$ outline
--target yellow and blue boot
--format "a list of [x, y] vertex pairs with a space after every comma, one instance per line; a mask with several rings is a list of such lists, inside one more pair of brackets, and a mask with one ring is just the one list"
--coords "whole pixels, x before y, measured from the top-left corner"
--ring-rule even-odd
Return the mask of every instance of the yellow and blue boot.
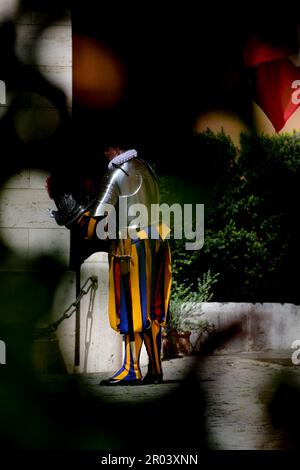
[[115, 373], [111, 378], [101, 381], [100, 385], [114, 386], [119, 385], [140, 385], [142, 382], [142, 376], [139, 365], [139, 361], [141, 349], [143, 341], [143, 335], [139, 333], [135, 333], [131, 338], [129, 334], [124, 335], [125, 339], [125, 352], [123, 364], [120, 370]]

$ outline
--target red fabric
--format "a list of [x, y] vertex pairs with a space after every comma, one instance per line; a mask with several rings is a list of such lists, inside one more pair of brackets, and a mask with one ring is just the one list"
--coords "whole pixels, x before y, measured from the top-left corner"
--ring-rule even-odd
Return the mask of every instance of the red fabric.
[[115, 297], [115, 303], [116, 313], [119, 318], [120, 318], [120, 303], [121, 283], [121, 279], [120, 264], [119, 262], [115, 262], [114, 265], [113, 270], [114, 268], [114, 277]]
[[158, 271], [156, 281], [153, 306], [154, 319], [160, 322], [162, 321], [163, 311], [164, 306], [163, 301], [163, 278], [162, 280], [164, 263], [160, 262], [158, 267]]
[[291, 55], [294, 51], [285, 46], [275, 46], [258, 38], [257, 36], [252, 36], [248, 41], [246, 46], [244, 50], [244, 62], [246, 67], [248, 67], [260, 64], [260, 63], [272, 61], [285, 56]]
[[255, 67], [254, 99], [271, 121], [277, 133], [282, 129], [289, 118], [298, 108], [299, 104], [293, 103], [292, 96], [296, 89], [291, 87], [293, 82], [300, 79], [300, 67], [296, 67], [287, 57], [296, 51], [284, 45], [275, 45], [259, 38], [258, 36], [253, 36], [248, 41], [244, 51], [244, 62], [247, 67]]
[[289, 118], [300, 105], [292, 102], [292, 95], [295, 91], [295, 88], [292, 88], [292, 83], [296, 80], [300, 80], [300, 67], [297, 67], [286, 57], [279, 58], [281, 59], [260, 63], [256, 68], [256, 73], [255, 94], [254, 99], [271, 121], [277, 133], [282, 129]]

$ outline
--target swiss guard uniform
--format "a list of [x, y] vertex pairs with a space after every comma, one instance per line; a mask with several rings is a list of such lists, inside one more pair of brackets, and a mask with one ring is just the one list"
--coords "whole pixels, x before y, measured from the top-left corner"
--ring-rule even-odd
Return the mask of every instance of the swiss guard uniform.
[[[160, 383], [163, 377], [161, 362], [161, 327], [168, 322], [168, 308], [171, 285], [171, 259], [169, 245], [166, 237], [170, 230], [158, 220], [149, 221], [152, 204], [159, 204], [159, 191], [156, 177], [149, 164], [138, 158], [136, 150], [128, 150], [113, 158], [109, 164], [109, 170], [104, 177], [97, 196], [94, 200], [79, 204], [71, 201], [72, 195], [67, 195], [56, 202], [59, 211], [53, 211], [53, 215], [59, 225], [69, 226], [75, 223], [79, 226], [82, 237], [88, 239], [95, 239], [99, 233], [97, 227], [100, 221], [108, 221], [115, 212], [117, 224], [114, 237], [108, 229], [109, 257], [109, 320], [112, 328], [125, 336], [125, 352], [123, 366], [110, 379], [100, 382], [104, 385], [133, 385], [142, 383], [142, 378], [139, 362], [141, 348], [144, 340], [149, 359], [148, 374], [143, 378], [143, 383]], [[135, 224], [136, 212], [131, 216], [130, 209], [135, 204], [142, 204], [147, 210], [148, 218], [140, 218], [138, 224]], [[126, 215], [120, 213], [122, 207], [127, 207]], [[68, 211], [67, 222], [64, 214]], [[66, 205], [65, 197], [69, 198]]]

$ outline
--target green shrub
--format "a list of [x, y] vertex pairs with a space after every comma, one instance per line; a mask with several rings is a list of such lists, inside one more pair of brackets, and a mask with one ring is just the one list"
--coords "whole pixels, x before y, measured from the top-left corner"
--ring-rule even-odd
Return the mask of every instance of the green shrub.
[[[298, 214], [298, 207], [300, 199], [300, 133], [270, 136], [246, 134], [242, 134], [240, 149], [234, 148], [230, 138], [223, 133], [215, 134], [208, 130], [195, 136], [195, 141], [193, 158], [200, 162], [200, 170], [193, 180], [199, 185], [198, 203], [205, 203], [205, 239], [203, 248], [198, 251], [186, 251], [184, 247], [185, 240], [171, 240], [173, 260], [174, 285], [182, 285], [195, 291], [197, 287], [197, 279], [209, 270], [219, 273], [219, 281], [214, 288], [214, 298], [219, 301], [274, 302], [285, 302], [300, 303], [300, 291], [297, 273], [300, 263], [300, 224]], [[176, 200], [176, 186], [172, 185], [172, 198]], [[168, 189], [165, 189], [164, 199], [168, 201]], [[167, 188], [167, 177], [163, 187]]]
[[196, 311], [199, 311], [199, 303], [203, 302], [207, 302], [211, 300], [213, 295], [212, 286], [217, 282], [218, 274], [212, 274], [210, 269], [202, 275], [202, 278], [198, 278], [197, 283], [197, 289], [193, 290], [189, 287], [177, 282], [173, 287], [170, 302], [170, 321], [166, 329], [167, 332], [174, 330], [181, 332], [199, 329], [207, 327], [207, 322], [197, 318], [196, 322], [191, 318]]

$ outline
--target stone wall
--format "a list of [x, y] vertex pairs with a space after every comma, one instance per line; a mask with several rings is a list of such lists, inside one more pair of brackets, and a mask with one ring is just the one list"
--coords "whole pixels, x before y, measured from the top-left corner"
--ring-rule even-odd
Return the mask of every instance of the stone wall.
[[10, 179], [3, 188], [0, 197], [0, 232], [1, 240], [13, 250], [23, 256], [12, 260], [19, 265], [12, 265], [11, 268], [26, 268], [28, 260], [33, 256], [43, 254], [56, 254], [64, 263], [68, 264], [70, 231], [57, 225], [53, 219], [49, 217], [48, 207], [54, 207], [45, 189], [45, 181], [47, 174], [43, 172], [39, 172], [35, 170], [24, 170]]
[[[45, 182], [47, 174], [31, 169], [24, 169], [7, 181], [0, 195], [0, 235], [2, 242], [25, 257], [16, 261], [22, 265], [11, 268], [26, 268], [26, 259], [37, 254], [46, 253], [57, 253], [67, 264], [69, 255], [69, 233], [67, 229], [58, 227], [54, 221], [49, 216], [48, 207], [54, 207], [45, 189]], [[36, 12], [31, 12], [25, 15], [18, 14], [18, 0], [0, 0], [0, 24], [9, 19], [13, 19], [16, 31], [16, 47], [15, 52], [19, 60], [27, 67], [34, 67], [52, 84], [63, 91], [66, 97], [66, 107], [71, 113], [72, 97], [72, 33], [70, 13], [66, 12], [65, 17], [46, 28], [40, 35], [35, 36], [44, 19], [43, 14]], [[28, 93], [23, 98], [24, 107], [21, 106], [15, 120], [16, 131], [20, 138], [25, 141], [43, 137], [43, 133], [52, 132], [57, 123], [58, 113], [53, 103], [44, 97], [33, 93]], [[14, 95], [14, 90], [6, 90], [2, 83], [1, 94], [0, 115], [5, 114]], [[26, 122], [30, 122], [30, 126], [26, 126]]]
[[[300, 307], [293, 304], [263, 303], [235, 303], [231, 302], [225, 303], [210, 302], [199, 304], [195, 308], [191, 316], [197, 324], [197, 319], [206, 320], [210, 325], [214, 325], [214, 333], [223, 333], [231, 329], [234, 334], [223, 343], [218, 346], [216, 352], [221, 353], [249, 352], [253, 351], [274, 350], [282, 350], [291, 349], [293, 341], [300, 339]], [[193, 346], [196, 343], [198, 336], [197, 332], [192, 332], [191, 339]]]

